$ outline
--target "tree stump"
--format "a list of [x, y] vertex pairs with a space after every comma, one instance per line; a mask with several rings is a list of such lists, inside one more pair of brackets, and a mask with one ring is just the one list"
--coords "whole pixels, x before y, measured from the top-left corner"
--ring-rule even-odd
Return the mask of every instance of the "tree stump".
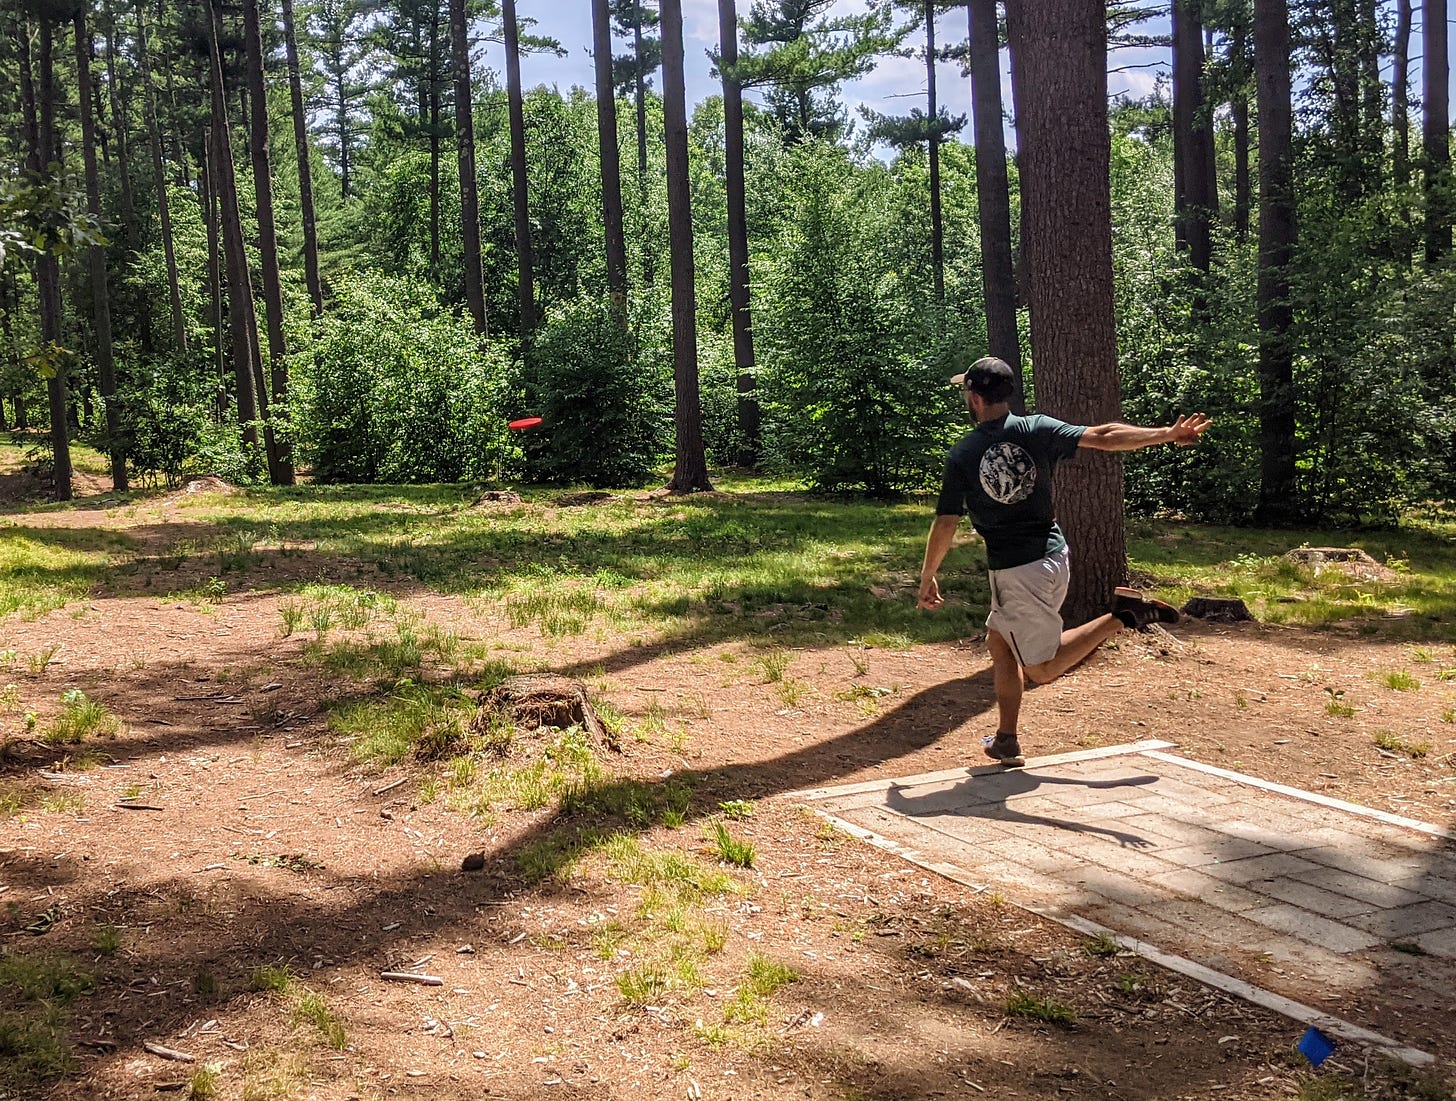
[[577, 680], [554, 674], [528, 674], [509, 677], [481, 697], [479, 707], [470, 724], [471, 734], [487, 734], [493, 714], [502, 713], [508, 715], [517, 727], [532, 730], [542, 727], [565, 728], [575, 725], [586, 731], [601, 745], [613, 750], [619, 749], [616, 736], [607, 730], [588, 699], [585, 686]]
[[1182, 614], [1201, 619], [1220, 622], [1237, 622], [1252, 621], [1253, 617], [1244, 602], [1236, 598], [1193, 597], [1181, 609]]

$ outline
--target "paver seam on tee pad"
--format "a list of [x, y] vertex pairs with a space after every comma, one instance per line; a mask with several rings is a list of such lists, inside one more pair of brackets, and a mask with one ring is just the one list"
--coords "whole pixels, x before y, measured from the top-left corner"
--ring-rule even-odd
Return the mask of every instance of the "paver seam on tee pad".
[[[1306, 1005], [1073, 914], [1066, 914], [1025, 902], [1009, 900], [1020, 908], [1090, 937], [1105, 934], [1127, 950], [1158, 965], [1282, 1015], [1301, 1024], [1312, 1025], [1334, 1037], [1371, 1047], [1416, 1068], [1435, 1063], [1433, 1055]], [[1121, 755], [1143, 755], [1182, 767], [1192, 767], [1223, 778], [1373, 818], [1394, 825], [1418, 828], [1425, 832], [1451, 838], [1452, 833], [1441, 828], [1250, 777], [1161, 752], [1172, 747], [1171, 743], [1150, 741], [1034, 759], [1036, 768]], [[911, 863], [980, 892], [990, 884], [972, 882], [965, 870], [844, 819], [818, 806], [815, 812], [845, 832]], [[930, 775], [808, 790], [780, 796], [812, 803], [891, 787], [895, 782], [936, 782], [1001, 771], [1001, 765], [987, 768], [948, 770]]]

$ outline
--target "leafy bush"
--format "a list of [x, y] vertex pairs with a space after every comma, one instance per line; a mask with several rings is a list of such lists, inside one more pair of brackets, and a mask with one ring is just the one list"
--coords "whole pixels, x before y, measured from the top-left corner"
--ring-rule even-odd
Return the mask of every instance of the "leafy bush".
[[766, 454], [774, 464], [801, 474], [816, 488], [887, 494], [931, 484], [941, 469], [952, 424], [946, 377], [935, 357], [922, 354], [934, 341], [915, 305], [910, 279], [882, 263], [896, 231], [890, 177], [882, 171], [856, 171], [843, 150], [806, 144], [784, 164], [792, 179], [790, 207], [771, 251], [758, 271], [761, 380]]
[[551, 312], [538, 333], [528, 357], [527, 404], [545, 420], [542, 428], [524, 438], [529, 472], [543, 480], [586, 483], [598, 487], [643, 485], [651, 476], [670, 439], [671, 420], [670, 361], [664, 320], [654, 302], [632, 308], [625, 327], [608, 299], [583, 296]]
[[430, 292], [417, 285], [371, 273], [341, 279], [331, 311], [320, 321], [318, 339], [310, 351], [295, 357], [295, 434], [302, 454], [313, 463], [315, 479], [321, 482], [436, 482], [495, 476], [507, 456], [505, 419], [513, 369], [497, 348], [483, 346], [468, 321], [441, 308]]
[[[236, 460], [229, 462], [207, 444], [216, 444], [210, 380], [189, 369], [193, 365], [171, 360], [158, 360], [139, 365], [130, 374], [130, 383], [121, 391], [121, 429], [128, 457], [136, 473], [144, 477], [160, 475], [168, 487], [176, 487], [187, 473], [214, 473], [236, 477], [239, 472], [235, 467], [242, 458], [240, 447], [235, 441]], [[95, 423], [104, 430], [104, 419], [98, 416]], [[229, 434], [238, 435], [234, 427]]]

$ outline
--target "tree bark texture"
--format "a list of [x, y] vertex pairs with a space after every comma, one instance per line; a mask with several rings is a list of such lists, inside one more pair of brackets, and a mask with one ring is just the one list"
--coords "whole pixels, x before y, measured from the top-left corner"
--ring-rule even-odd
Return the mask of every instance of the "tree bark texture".
[[162, 154], [162, 144], [155, 92], [151, 78], [147, 32], [143, 15], [143, 6], [139, 5], [137, 11], [137, 43], [138, 61], [144, 96], [143, 103], [156, 191], [160, 232], [167, 271], [169, 296], [173, 327], [173, 343], [178, 354], [185, 354], [188, 346], [187, 330], [181, 297], [180, 285], [169, 205], [167, 183]]
[[430, 175], [431, 274], [438, 279], [441, 261], [440, 246], [440, 190], [439, 186], [441, 150], [440, 111], [439, 37], [440, 25], [438, 6], [431, 9], [431, 23], [428, 50], [428, 120], [431, 160]]
[[135, 204], [131, 171], [129, 113], [123, 88], [120, 83], [116, 61], [119, 50], [117, 21], [108, 2], [102, 6], [106, 19], [106, 46], [107, 96], [112, 130], [116, 139], [120, 211], [123, 228], [128, 240], [136, 224]]
[[685, 89], [683, 32], [681, 0], [662, 0], [660, 7], [663, 54], [663, 87], [671, 274], [671, 302], [676, 406], [675, 411], [676, 464], [669, 488], [677, 493], [711, 489], [702, 434], [696, 331], [694, 248]]
[[[114, 491], [120, 493], [128, 489], [125, 449], [121, 434], [120, 401], [117, 394], [107, 264], [107, 248], [98, 242], [89, 247], [89, 266], [95, 330], [95, 353], [106, 426], [106, 446]], [[99, 220], [102, 214], [99, 175], [96, 154], [95, 122], [92, 110], [91, 44], [84, 7], [78, 10], [74, 23], [83, 159], [88, 208], [91, 215]]]
[[625, 306], [627, 291], [627, 257], [622, 196], [616, 98], [612, 70], [612, 40], [608, 0], [592, 0], [593, 40], [597, 109], [598, 135], [608, 289], [620, 309]]
[[1175, 228], [1179, 247], [1187, 251], [1190, 263], [1203, 274], [1210, 271], [1212, 246], [1211, 225], [1217, 201], [1214, 173], [1213, 138], [1210, 115], [1205, 109], [1203, 91], [1204, 51], [1201, 0], [1175, 0], [1173, 7], [1173, 123], [1175, 183]]
[[643, 237], [642, 259], [643, 263], [644, 282], [652, 286], [655, 276], [654, 252], [648, 240], [650, 222], [647, 179], [648, 155], [646, 96], [646, 77], [642, 63], [644, 45], [643, 41], [641, 4], [634, 6], [634, 48], [637, 61], [635, 76], [635, 100], [638, 165], [638, 192], [641, 229]]
[[1231, 31], [1229, 54], [1229, 66], [1235, 86], [1230, 105], [1233, 125], [1235, 171], [1234, 188], [1234, 229], [1237, 240], [1243, 242], [1247, 237], [1250, 223], [1251, 195], [1249, 102], [1246, 88], [1249, 73], [1248, 56], [1248, 27], [1241, 14]]
[[969, 45], [979, 224], [982, 252], [982, 277], [989, 353], [1006, 361], [1016, 374], [1018, 388], [1012, 403], [1014, 412], [1025, 413], [1025, 403], [1017, 312], [1017, 292], [1013, 253], [1007, 159], [1003, 127], [996, 0], [970, 0], [968, 7]]
[[1392, 39], [1393, 65], [1391, 81], [1392, 89], [1392, 124], [1394, 135], [1392, 158], [1393, 178], [1400, 189], [1410, 184], [1409, 91], [1410, 42], [1413, 18], [1413, 0], [1396, 0], [1396, 24]]
[[[1017, 119], [1021, 170], [1023, 245], [1029, 267], [1031, 335], [1038, 410], [1072, 423], [1091, 424], [1119, 419], [1120, 397], [1116, 350], [1111, 236], [1110, 151], [1106, 91], [1107, 31], [1105, 5], [1077, 0], [1010, 0], [1007, 23], [1020, 86]], [[1084, 622], [1106, 611], [1113, 588], [1126, 579], [1122, 459], [1117, 454], [1094, 452], [1060, 468], [1056, 496], [1058, 512], [1073, 552], [1073, 577], [1063, 616], [1071, 623]]]
[[269, 451], [271, 482], [277, 485], [293, 485], [296, 479], [286, 429], [281, 434], [272, 420], [285, 421], [289, 387], [288, 352], [285, 333], [280, 268], [272, 194], [270, 134], [258, 0], [244, 0], [245, 57], [252, 102], [250, 151], [255, 189], [259, 252], [269, 350], [270, 418], [269, 430], [273, 440]]
[[[53, 37], [52, 26], [43, 19], [40, 24], [38, 67], [38, 80], [33, 92], [38, 120], [32, 161], [43, 175], [51, 176], [51, 164], [58, 163]], [[53, 494], [56, 500], [70, 500], [72, 496], [72, 470], [68, 434], [68, 412], [69, 398], [66, 366], [63, 355], [51, 354], [50, 359], [55, 371], [47, 380], [47, 389], [53, 457]], [[63, 308], [59, 265], [55, 256], [47, 251], [38, 258], [36, 268], [42, 338], [51, 353], [59, 352], [63, 337]], [[29, 80], [28, 42], [22, 60], [25, 82]], [[27, 36], [22, 27], [22, 41]]]
[[931, 128], [928, 140], [932, 265], [938, 331], [943, 332], [945, 300], [944, 247], [944, 232], [941, 187], [940, 152], [941, 137], [936, 128], [939, 118], [936, 75], [935, 6], [933, 0], [925, 0], [927, 92], [928, 117]]
[[450, 0], [451, 44], [462, 217], [462, 235], [464, 274], [467, 301], [476, 333], [485, 338], [489, 330], [484, 291], [475, 150], [469, 44], [464, 0]]
[[259, 395], [255, 388], [252, 348], [256, 346], [256, 321], [237, 197], [219, 40], [218, 15], [212, 0], [208, 0], [207, 20], [210, 52], [212, 117], [210, 127], [211, 184], [218, 203], [218, 220], [226, 266], [232, 351], [237, 399], [237, 415], [245, 446], [255, 453], [259, 442], [257, 428]]
[[502, 0], [505, 45], [511, 150], [515, 236], [518, 263], [519, 331], [523, 340], [529, 340], [535, 327], [534, 262], [529, 210], [527, 155], [526, 151], [518, 26], [515, 0]]
[[1290, 271], [1297, 235], [1293, 186], [1292, 119], [1289, 16], [1287, 0], [1254, 0], [1254, 43], [1259, 141], [1259, 259], [1257, 293], [1259, 343], [1261, 488], [1258, 512], [1264, 522], [1284, 522], [1290, 518], [1295, 494], [1295, 401], [1293, 385], [1293, 313], [1290, 295]]
[[300, 191], [300, 202], [304, 251], [305, 278], [315, 317], [321, 316], [323, 309], [322, 289], [319, 265], [315, 207], [312, 186], [311, 155], [307, 131], [307, 118], [302, 94], [301, 75], [294, 22], [293, 0], [282, 0], [282, 14]]
[[219, 425], [225, 420], [228, 408], [226, 369], [222, 264], [220, 254], [220, 237], [217, 193], [208, 165], [211, 160], [209, 132], [209, 152], [200, 162], [199, 185], [202, 210], [207, 236], [208, 280], [213, 338], [213, 354], [215, 405]]
[[739, 464], [746, 467], [756, 466], [761, 456], [761, 411], [756, 397], [755, 354], [751, 314], [751, 292], [747, 224], [743, 103], [741, 86], [730, 74], [738, 59], [738, 26], [735, 0], [719, 0], [720, 48], [725, 124], [725, 176], [733, 336], [738, 399], [737, 411], [740, 440]]
[[1448, 0], [1423, 0], [1424, 47], [1423, 52], [1424, 116], [1423, 129], [1425, 174], [1425, 248], [1427, 263], [1437, 263], [1451, 252], [1453, 212], [1456, 202], [1453, 192], [1450, 149], [1448, 27], [1447, 22]]

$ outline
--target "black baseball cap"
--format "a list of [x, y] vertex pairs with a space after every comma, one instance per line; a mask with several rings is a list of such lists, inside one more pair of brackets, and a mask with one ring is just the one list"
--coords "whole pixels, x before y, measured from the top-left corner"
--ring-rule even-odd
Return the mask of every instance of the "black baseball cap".
[[988, 356], [978, 360], [965, 371], [952, 377], [950, 382], [974, 392], [989, 402], [995, 403], [1009, 400], [1016, 391], [1016, 376], [1009, 364], [1000, 358]]

